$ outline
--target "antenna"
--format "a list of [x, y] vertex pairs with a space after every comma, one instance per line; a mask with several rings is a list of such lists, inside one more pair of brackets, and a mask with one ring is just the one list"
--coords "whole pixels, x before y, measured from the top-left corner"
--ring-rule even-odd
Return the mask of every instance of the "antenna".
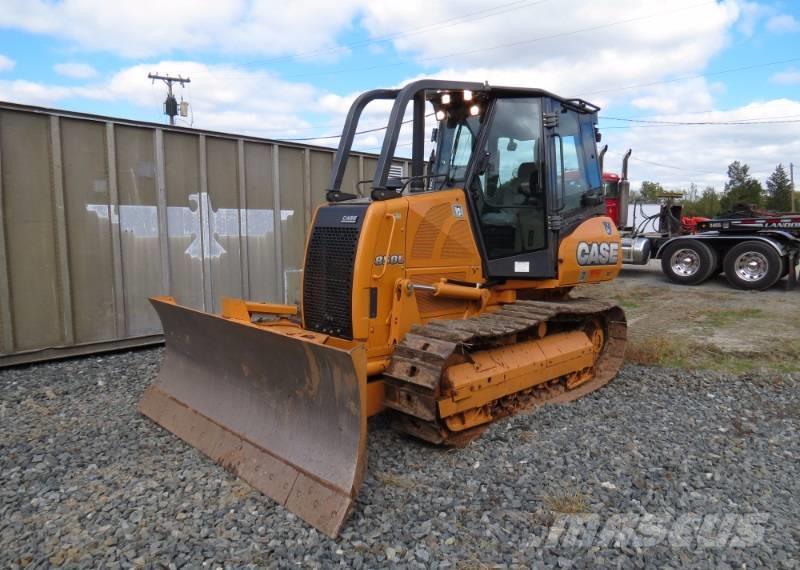
[[185, 116], [184, 103], [182, 100], [180, 108], [174, 95], [172, 87], [174, 83], [179, 83], [183, 88], [183, 84], [190, 83], [190, 78], [182, 78], [179, 74], [176, 78], [168, 75], [162, 75], [151, 73], [147, 76], [153, 81], [158, 80], [165, 82], [168, 88], [168, 93], [164, 103], [164, 113], [170, 117], [170, 125], [175, 126], [175, 116], [179, 114]]

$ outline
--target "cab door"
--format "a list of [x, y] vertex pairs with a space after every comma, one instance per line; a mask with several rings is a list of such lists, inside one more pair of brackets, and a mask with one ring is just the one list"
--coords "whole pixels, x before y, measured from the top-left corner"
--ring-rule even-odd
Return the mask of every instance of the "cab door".
[[490, 277], [511, 278], [547, 278], [555, 276], [555, 257], [547, 221], [551, 198], [548, 194], [546, 161], [548, 154], [544, 148], [547, 143], [543, 133], [542, 116], [543, 99], [539, 97], [509, 97], [496, 99], [490, 112], [489, 124], [482, 139], [480, 171], [474, 173], [468, 187], [473, 207], [473, 222], [479, 235], [487, 272]]
[[544, 122], [549, 141], [548, 149], [549, 155], [548, 160], [550, 175], [550, 208], [548, 212], [548, 219], [552, 242], [557, 245], [562, 237], [572, 232], [580, 223], [592, 216], [605, 213], [601, 174], [596, 146], [596, 115], [592, 112], [580, 113], [556, 100], [548, 99]]

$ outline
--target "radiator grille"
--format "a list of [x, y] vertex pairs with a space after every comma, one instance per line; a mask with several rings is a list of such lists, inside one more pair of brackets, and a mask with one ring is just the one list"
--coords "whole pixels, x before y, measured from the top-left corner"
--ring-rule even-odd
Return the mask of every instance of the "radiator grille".
[[308, 247], [303, 286], [303, 310], [305, 327], [311, 330], [347, 339], [352, 339], [352, 282], [356, 251], [360, 227], [326, 227], [314, 226]]

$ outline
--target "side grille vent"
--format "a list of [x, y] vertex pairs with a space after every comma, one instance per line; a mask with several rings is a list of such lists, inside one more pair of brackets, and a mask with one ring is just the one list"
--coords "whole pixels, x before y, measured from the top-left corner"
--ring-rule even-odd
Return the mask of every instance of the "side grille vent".
[[303, 310], [305, 327], [314, 331], [346, 339], [352, 339], [352, 284], [357, 244], [361, 227], [327, 227], [316, 225], [313, 230], [308, 246], [303, 288]]
[[434, 258], [436, 252], [434, 251], [436, 242], [448, 217], [452, 216], [450, 204], [440, 204], [430, 208], [426, 213], [414, 237], [414, 243], [411, 256], [416, 260], [429, 260]]

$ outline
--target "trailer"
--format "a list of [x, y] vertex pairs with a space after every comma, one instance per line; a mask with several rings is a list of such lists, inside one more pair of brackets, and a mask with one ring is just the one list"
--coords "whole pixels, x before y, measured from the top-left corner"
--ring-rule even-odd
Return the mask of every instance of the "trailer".
[[800, 214], [793, 213], [743, 218], [720, 218], [697, 222], [695, 233], [650, 235], [631, 235], [623, 238], [623, 258], [625, 263], [644, 264], [651, 259], [660, 259], [663, 273], [674, 282], [687, 285], [697, 285], [722, 272], [733, 286], [743, 289], [764, 290], [770, 288], [779, 280], [787, 277], [786, 288], [795, 288], [797, 281], [797, 265], [800, 258]]
[[[660, 259], [663, 273], [673, 282], [685, 285], [698, 285], [722, 272], [732, 285], [740, 289], [764, 290], [769, 288], [785, 277], [787, 290], [797, 285], [797, 267], [800, 260], [800, 213], [784, 213], [760, 212], [746, 206], [740, 206], [737, 210], [713, 219], [683, 216], [683, 209], [676, 194], [660, 196], [660, 207], [657, 214], [636, 216], [637, 202], [633, 208], [633, 215], [628, 225], [629, 195], [629, 183], [627, 177], [627, 165], [632, 150], [628, 150], [623, 160], [621, 175], [604, 172], [603, 181], [607, 215], [615, 220], [622, 239], [621, 250], [624, 264], [644, 265], [653, 259]], [[606, 149], [601, 150], [601, 161]], [[647, 232], [648, 225], [654, 229]]]

